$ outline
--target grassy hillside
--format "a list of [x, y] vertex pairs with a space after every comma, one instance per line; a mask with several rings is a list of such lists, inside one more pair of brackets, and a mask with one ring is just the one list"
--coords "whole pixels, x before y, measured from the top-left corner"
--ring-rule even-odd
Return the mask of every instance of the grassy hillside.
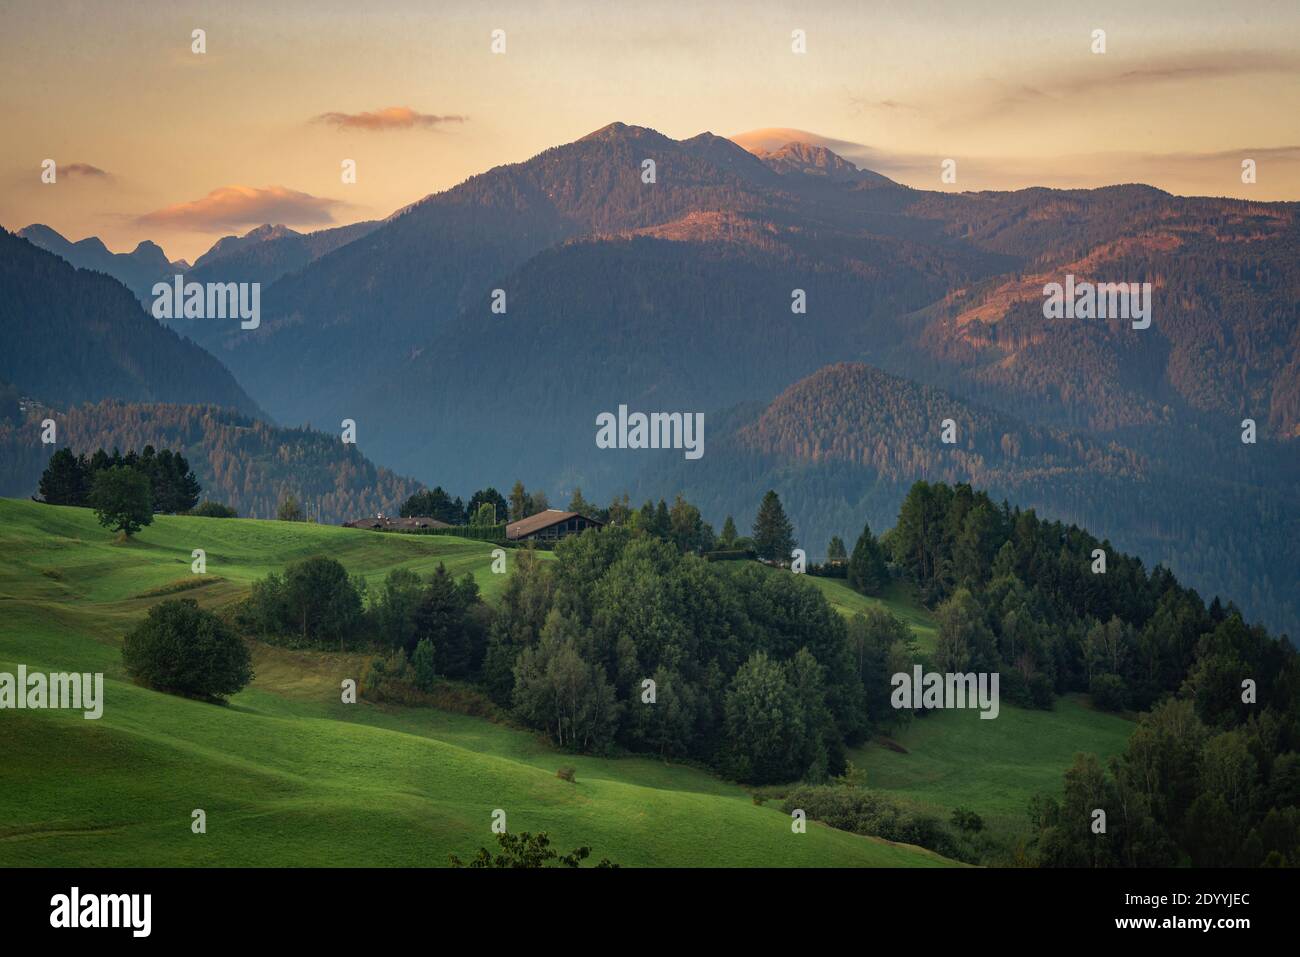
[[992, 832], [1002, 836], [1025, 830], [1028, 801], [1037, 791], [1059, 794], [1063, 773], [1077, 752], [1092, 752], [1104, 760], [1122, 751], [1133, 726], [1129, 720], [1090, 709], [1083, 697], [1069, 696], [1058, 699], [1052, 712], [1021, 709], [1003, 703], [997, 719], [981, 719], [977, 710], [936, 711], [914, 721], [890, 740], [907, 750], [902, 754], [878, 742], [850, 752], [850, 760], [865, 773], [864, 786], [895, 792], [948, 818], [954, 807], [976, 809]]
[[[996, 720], [979, 719], [977, 711], [937, 711], [915, 720], [889, 740], [907, 753], [899, 752], [877, 741], [851, 751], [848, 758], [863, 775], [859, 784], [895, 793], [947, 820], [956, 806], [978, 811], [993, 837], [1004, 846], [1026, 829], [1028, 801], [1037, 792], [1059, 793], [1063, 773], [1079, 750], [1105, 758], [1122, 752], [1133, 725], [1129, 720], [1093, 710], [1082, 696], [1058, 698], [1053, 712], [1020, 709], [1004, 703]], [[911, 628], [921, 654], [933, 653], [938, 630], [933, 615], [897, 582], [880, 597], [865, 596], [849, 588], [843, 580], [808, 576], [839, 612], [847, 617], [882, 605]]]
[[[192, 548], [205, 548], [212, 583], [180, 592], [212, 607], [234, 601], [253, 580], [299, 557], [326, 552], [374, 584], [399, 564], [426, 573], [442, 560], [457, 575], [470, 570], [490, 597], [503, 581], [490, 573], [490, 548], [450, 538], [386, 535], [305, 524], [162, 517], [128, 544], [115, 544], [89, 511], [0, 499], [0, 669], [105, 672], [104, 718], [87, 722], [79, 712], [0, 711], [0, 865], [442, 865], [451, 851], [465, 856], [491, 841], [490, 814], [504, 808], [511, 831], [546, 829], [563, 850], [582, 843], [624, 865], [929, 866], [949, 863], [924, 850], [850, 835], [811, 823], [805, 835], [793, 835], [787, 817], [774, 807], [756, 806], [745, 790], [697, 770], [646, 759], [603, 760], [558, 754], [529, 734], [486, 721], [420, 709], [340, 704], [339, 681], [359, 675], [365, 656], [254, 648], [259, 677], [226, 708], [154, 693], [126, 681], [120, 662], [120, 638], [166, 590], [189, 584]], [[207, 812], [208, 834], [191, 834], [191, 810]], [[577, 768], [575, 784], [554, 776], [561, 764]]]
[[917, 639], [917, 646], [920, 651], [928, 654], [934, 650], [937, 633], [937, 626], [929, 610], [919, 604], [903, 585], [894, 582], [880, 597], [866, 596], [850, 588], [843, 579], [808, 576], [808, 580], [812, 581], [824, 594], [833, 607], [842, 615], [849, 617], [874, 607], [884, 607], [910, 628]]

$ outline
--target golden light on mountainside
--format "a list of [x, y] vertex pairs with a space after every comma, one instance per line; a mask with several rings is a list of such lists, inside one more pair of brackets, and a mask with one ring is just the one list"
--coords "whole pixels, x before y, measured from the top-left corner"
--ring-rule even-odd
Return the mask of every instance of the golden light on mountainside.
[[[81, 7], [66, 0], [9, 3], [0, 37], [0, 96], [12, 148], [0, 163], [0, 223], [13, 230], [44, 222], [74, 240], [97, 234], [116, 252], [153, 239], [173, 258], [194, 259], [231, 228], [149, 214], [194, 203], [234, 184], [284, 190], [336, 206], [332, 223], [376, 219], [502, 163], [518, 162], [619, 119], [683, 140], [705, 130], [734, 131], [745, 148], [772, 150], [794, 140], [824, 146], [860, 166], [917, 188], [963, 190], [1096, 186], [1140, 181], [1177, 194], [1281, 200], [1300, 198], [1300, 17], [1295, 4], [1263, 4], [1251, 19], [1210, 3], [1099, 4], [1082, 20], [1064, 3], [1013, 0], [977, 13], [957, 3], [928, 0], [898, 10], [838, 1], [803, 9], [723, 1], [703, 10], [669, 7], [647, 21], [634, 6], [580, 0], [538, 8], [505, 8], [494, 21], [469, 2], [327, 7], [296, 0], [266, 10], [256, 5], [197, 11], [149, 4]], [[39, 181], [43, 158], [54, 158], [64, 172], [54, 187]], [[68, 58], [69, 30], [95, 38]], [[938, 163], [955, 160], [956, 182], [940, 182]], [[1258, 166], [1257, 182], [1243, 184], [1241, 164], [1249, 158]], [[500, 27], [509, 39], [503, 53], [493, 53], [491, 31]], [[192, 53], [191, 31], [206, 30], [206, 53]], [[1108, 33], [1104, 56], [1092, 51], [1097, 27]], [[340, 179], [344, 160], [356, 163], [355, 183]], [[795, 29], [806, 35], [806, 53], [792, 49]]]

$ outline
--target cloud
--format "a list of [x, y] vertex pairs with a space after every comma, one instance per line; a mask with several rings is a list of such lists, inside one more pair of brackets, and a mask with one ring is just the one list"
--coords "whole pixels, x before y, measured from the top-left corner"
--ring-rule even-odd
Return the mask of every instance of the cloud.
[[1300, 77], [1300, 52], [1264, 49], [1201, 50], [1142, 59], [1124, 58], [1118, 53], [1082, 56], [1071, 65], [1056, 62], [1027, 65], [1014, 72], [972, 78], [958, 90], [947, 89], [903, 100], [867, 95], [846, 88], [845, 99], [852, 115], [871, 111], [890, 118], [921, 119], [941, 129], [966, 128], [1001, 121], [1024, 122], [1027, 116], [1059, 115], [1064, 111], [1093, 106], [1125, 106], [1137, 96], [1159, 90], [1193, 98], [1202, 84], [1268, 76]]
[[837, 153], [847, 150], [860, 150], [868, 148], [858, 143], [829, 137], [799, 129], [784, 127], [772, 127], [752, 130], [730, 136], [729, 139], [750, 151], [774, 151], [790, 143], [795, 142], [825, 147]]
[[443, 116], [419, 113], [409, 107], [393, 106], [373, 112], [349, 113], [329, 112], [318, 115], [312, 122], [329, 124], [343, 130], [380, 131], [415, 129], [432, 129], [447, 123], [464, 123], [468, 117], [457, 115], [447, 115]]
[[1110, 69], [1112, 62], [1105, 56], [1096, 56], [1087, 68], [1075, 68], [1065, 72], [1055, 67], [1039, 79], [1001, 85], [987, 96], [985, 104], [973, 116], [979, 121], [1024, 107], [1058, 109], [1082, 97], [1110, 95], [1130, 96], [1142, 90], [1164, 85], [1185, 86], [1199, 82], [1269, 74], [1300, 74], [1300, 54], [1263, 50], [1239, 50], [1235, 51], [1206, 51], [1173, 57], [1156, 58], [1128, 68]]
[[881, 99], [874, 99], [858, 96], [850, 92], [848, 98], [852, 111], [856, 114], [866, 111], [873, 111], [877, 110], [895, 113], [902, 111], [916, 112], [918, 108], [910, 103], [902, 102], [891, 98]]
[[1127, 90], [1159, 83], [1218, 79], [1267, 73], [1300, 73], [1300, 56], [1295, 53], [1260, 50], [1210, 51], [1175, 58], [1157, 59], [1145, 65], [1111, 74], [1094, 74], [1090, 71], [1068, 75], [1058, 84], [1061, 91], [1071, 93], [1085, 93], [1101, 89]]
[[201, 230], [257, 225], [270, 222], [297, 225], [322, 225], [333, 223], [333, 210], [344, 205], [341, 201], [316, 196], [279, 186], [261, 188], [233, 185], [215, 189], [204, 197], [190, 202], [174, 204], [138, 217], [137, 222], [142, 225]]
[[101, 179], [106, 181], [112, 179], [111, 175], [101, 168], [85, 163], [71, 163], [58, 167], [58, 173], [62, 176]]

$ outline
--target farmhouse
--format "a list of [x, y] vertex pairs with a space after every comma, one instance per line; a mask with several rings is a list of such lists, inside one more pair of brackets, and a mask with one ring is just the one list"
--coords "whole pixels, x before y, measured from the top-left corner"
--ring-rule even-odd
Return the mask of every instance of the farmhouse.
[[506, 530], [507, 539], [516, 541], [525, 540], [534, 540], [553, 541], [592, 527], [601, 528], [604, 523], [587, 517], [575, 512], [549, 509], [509, 524]]
[[444, 528], [451, 527], [448, 523], [429, 517], [390, 518], [380, 515], [372, 518], [368, 517], [344, 523], [344, 527], [386, 531], [393, 530], [432, 528]]

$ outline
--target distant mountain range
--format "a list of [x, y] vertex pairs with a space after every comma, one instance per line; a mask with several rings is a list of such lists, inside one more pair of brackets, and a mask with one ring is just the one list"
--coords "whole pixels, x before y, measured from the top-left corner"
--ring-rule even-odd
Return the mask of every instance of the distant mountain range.
[[205, 402], [230, 407], [246, 414], [265, 415], [220, 362], [195, 344], [159, 325], [121, 283], [102, 273], [78, 268], [10, 233], [0, 229], [0, 377], [20, 392], [58, 408], [110, 398], [141, 402]]
[[[910, 189], [839, 157], [826, 142], [750, 137], [747, 148], [709, 133], [678, 141], [649, 129], [616, 123], [521, 163], [498, 167], [402, 209], [388, 219], [304, 235], [276, 226], [221, 240], [189, 270], [190, 279], [263, 282], [260, 328], [177, 318], [169, 326], [214, 353], [276, 421], [326, 425], [355, 418], [366, 452], [400, 472], [462, 492], [521, 479], [560, 500], [576, 487], [595, 500], [632, 488], [657, 498], [687, 487], [716, 523], [730, 510], [740, 519], [768, 486], [779, 488], [810, 552], [895, 513], [900, 492], [919, 476], [972, 481], [1097, 530], [1206, 591], [1228, 594], [1276, 629], [1299, 631], [1300, 564], [1293, 506], [1300, 484], [1300, 204], [1176, 197], [1150, 187], [962, 193]], [[595, 417], [623, 405], [637, 411], [706, 412], [705, 456], [693, 463], [676, 451], [609, 451], [595, 446]], [[1069, 276], [1086, 283], [1150, 283], [1152, 323], [1140, 330], [1123, 318], [1044, 318], [1043, 289]], [[958, 445], [940, 446], [935, 419], [958, 422]], [[1241, 443], [1243, 419], [1254, 419], [1258, 443]]]
[[33, 224], [18, 231], [16, 235], [38, 247], [54, 254], [77, 268], [104, 273], [116, 279], [129, 289], [142, 301], [148, 300], [154, 283], [190, 269], [189, 263], [183, 260], [169, 261], [160, 246], [150, 241], [141, 241], [131, 253], [111, 253], [98, 237], [89, 237], [73, 243], [51, 228], [42, 224]]
[[257, 227], [240, 237], [230, 236], [220, 239], [204, 254], [195, 261], [193, 268], [187, 275], [187, 281], [206, 282], [258, 282], [268, 287], [277, 280], [300, 269], [333, 250], [365, 235], [380, 225], [378, 221], [367, 221], [303, 234], [282, 225]]
[[71, 242], [49, 226], [34, 224], [18, 231], [17, 235], [58, 256], [77, 268], [105, 273], [126, 285], [146, 307], [153, 302], [152, 288], [158, 281], [171, 281], [178, 273], [195, 282], [259, 282], [268, 286], [279, 278], [304, 266], [328, 252], [364, 235], [378, 226], [378, 221], [367, 221], [303, 234], [283, 225], [263, 225], [250, 230], [242, 236], [231, 235], [220, 239], [191, 265], [184, 260], [168, 261], [161, 247], [150, 241], [140, 242], [132, 253], [111, 253], [97, 236]]

